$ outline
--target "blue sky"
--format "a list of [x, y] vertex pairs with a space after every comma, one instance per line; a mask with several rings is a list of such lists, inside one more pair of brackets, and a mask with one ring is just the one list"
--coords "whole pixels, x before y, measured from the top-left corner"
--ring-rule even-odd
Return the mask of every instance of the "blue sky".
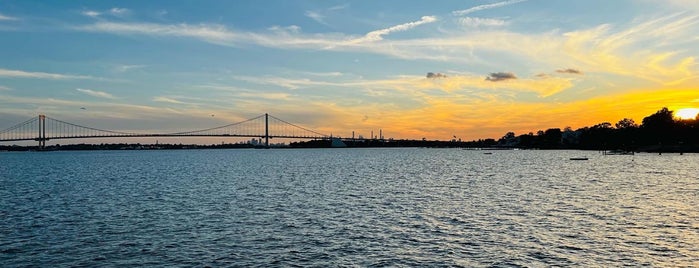
[[699, 106], [696, 56], [699, 38], [699, 1], [559, 1], [525, 0], [496, 1], [476, 0], [470, 1], [2, 1], [0, 9], [0, 129], [39, 114], [103, 129], [147, 131], [162, 131], [204, 128], [243, 120], [266, 112], [319, 131], [348, 136], [353, 130], [365, 134], [380, 128], [398, 138], [450, 139], [454, 135], [466, 139], [498, 137], [511, 130], [520, 133], [555, 127], [580, 127], [630, 116], [637, 121], [666, 105], [675, 110]]

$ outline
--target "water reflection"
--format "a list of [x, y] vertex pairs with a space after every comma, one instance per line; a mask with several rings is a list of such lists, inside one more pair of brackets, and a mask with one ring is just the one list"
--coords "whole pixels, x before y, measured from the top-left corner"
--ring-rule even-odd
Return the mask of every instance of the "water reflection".
[[[690, 266], [698, 262], [699, 219], [699, 155], [670, 155], [603, 156], [595, 152], [565, 151], [498, 151], [488, 155], [475, 151], [448, 149], [326, 149], [322, 150], [254, 150], [6, 153], [0, 154], [0, 217], [0, 262], [5, 266], [224, 266], [345, 266], [426, 266], [430, 265], [477, 266]], [[588, 157], [589, 161], [569, 161], [578, 156]]]

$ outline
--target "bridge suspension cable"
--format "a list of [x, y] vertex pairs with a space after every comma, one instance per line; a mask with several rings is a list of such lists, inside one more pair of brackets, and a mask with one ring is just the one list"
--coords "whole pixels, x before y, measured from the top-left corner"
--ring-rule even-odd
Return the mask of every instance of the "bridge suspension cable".
[[43, 137], [47, 139], [84, 138], [115, 137], [124, 137], [146, 135], [140, 133], [126, 132], [107, 130], [83, 126], [48, 117], [46, 116], [45, 127], [49, 134]]
[[259, 116], [239, 122], [211, 128], [190, 131], [170, 133], [140, 133], [109, 130], [84, 126], [40, 115], [6, 129], [0, 131], [0, 142], [7, 141], [15, 141], [32, 140], [39, 141], [39, 146], [44, 147], [46, 140], [58, 139], [98, 138], [115, 137], [158, 137], [217, 136], [246, 137], [257, 137], [264, 138], [267, 146], [270, 138], [327, 139], [328, 135], [294, 124], [268, 114], [264, 114]]
[[8, 128], [0, 131], [0, 141], [13, 141], [30, 140], [34, 140], [37, 136], [39, 129], [38, 125], [39, 117], [35, 117]]
[[243, 121], [222, 126], [199, 130], [188, 131], [184, 132], [169, 133], [163, 135], [182, 136], [243, 136], [247, 137], [252, 136], [257, 137], [264, 129], [264, 125], [261, 124], [260, 119], [264, 118], [264, 114], [256, 117]]
[[271, 135], [269, 136], [278, 137], [290, 137], [295, 138], [299, 137], [308, 138], [326, 138], [329, 136], [297, 125], [286, 121], [271, 115], [268, 116], [273, 119], [272, 123], [269, 128]]

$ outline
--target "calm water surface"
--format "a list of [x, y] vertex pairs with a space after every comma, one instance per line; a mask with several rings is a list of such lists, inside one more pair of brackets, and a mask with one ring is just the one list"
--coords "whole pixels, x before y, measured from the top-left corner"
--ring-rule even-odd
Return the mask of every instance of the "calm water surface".
[[[454, 149], [312, 149], [304, 150], [220, 150], [39, 152], [0, 153], [0, 267], [117, 267], [338, 266], [460, 266], [471, 267], [620, 266], [692, 266], [699, 265], [699, 154], [638, 154], [634, 156], [605, 156], [586, 151], [496, 151], [492, 153]], [[569, 157], [590, 157], [589, 161], [570, 161]]]

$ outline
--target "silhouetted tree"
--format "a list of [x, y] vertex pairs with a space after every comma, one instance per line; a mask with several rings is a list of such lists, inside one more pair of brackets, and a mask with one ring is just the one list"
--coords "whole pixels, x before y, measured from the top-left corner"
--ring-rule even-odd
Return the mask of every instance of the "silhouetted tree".
[[638, 143], [638, 126], [633, 119], [625, 118], [615, 124], [617, 129], [615, 133], [613, 138], [615, 145], [617, 149], [631, 150], [635, 149]]
[[644, 118], [642, 122], [642, 126], [641, 127], [649, 129], [659, 129], [672, 127], [674, 123], [673, 113], [674, 112], [665, 107], [658, 111], [654, 114]]
[[634, 128], [638, 127], [638, 126], [633, 119], [625, 118], [615, 124], [615, 127], [618, 129]]
[[661, 144], [667, 145], [672, 143], [672, 139], [675, 129], [675, 121], [673, 117], [673, 111], [672, 111], [665, 107], [652, 115], [645, 117], [642, 122], [641, 129], [641, 139], [644, 144]]
[[503, 146], [509, 146], [507, 147], [515, 146], [516, 144], [516, 136], [514, 132], [508, 132], [499, 140], [498, 141], [498, 145]]
[[552, 128], [547, 130], [546, 130], [543, 135], [543, 141], [542, 148], [552, 149], [555, 148], [560, 148], [562, 133], [560, 129], [558, 128]]
[[562, 133], [561, 142], [564, 148], [574, 148], [579, 145], [580, 139], [580, 132], [572, 130], [572, 128], [570, 127], [566, 127]]

